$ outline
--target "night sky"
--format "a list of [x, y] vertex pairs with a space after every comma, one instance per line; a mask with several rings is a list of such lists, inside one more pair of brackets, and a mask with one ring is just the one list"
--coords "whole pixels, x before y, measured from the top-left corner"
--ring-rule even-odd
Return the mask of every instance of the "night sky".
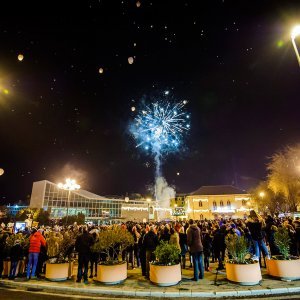
[[[12, 3], [12, 8], [0, 16], [0, 167], [6, 171], [0, 178], [0, 204], [17, 202], [25, 199], [31, 192], [33, 182], [45, 179], [55, 182], [63, 181], [68, 176], [75, 177], [82, 188], [100, 195], [124, 195], [128, 193], [145, 193], [154, 180], [154, 159], [136, 148], [134, 140], [128, 133], [128, 124], [136, 115], [131, 110], [144, 96], [151, 100], [169, 90], [170, 97], [179, 101], [187, 100], [186, 110], [191, 114], [191, 129], [184, 148], [178, 153], [167, 156], [163, 164], [163, 172], [169, 184], [175, 185], [177, 192], [191, 192], [202, 185], [235, 184], [240, 187], [249, 179], [264, 179], [269, 156], [286, 145], [300, 142], [300, 69], [289, 37], [292, 25], [300, 22], [300, 1], [213, 1], [150, 0], [130, 1], [107, 0], [91, 1], [73, 1], [69, 7], [62, 7], [54, 1], [48, 1], [29, 7], [27, 2], [20, 6]], [[18, 61], [18, 54], [24, 55], [24, 60]], [[133, 64], [128, 63], [129, 56], [134, 58]], [[22, 13], [25, 8], [31, 13]]]

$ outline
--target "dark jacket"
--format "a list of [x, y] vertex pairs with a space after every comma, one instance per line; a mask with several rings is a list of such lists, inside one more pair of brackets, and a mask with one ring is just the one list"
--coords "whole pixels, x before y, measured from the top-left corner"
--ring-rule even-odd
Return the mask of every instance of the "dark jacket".
[[194, 224], [193, 224], [191, 225], [190, 225], [187, 231], [187, 243], [190, 248], [190, 252], [192, 253], [203, 252], [203, 247], [201, 239], [201, 232], [198, 226]]
[[158, 244], [158, 238], [156, 234], [152, 231], [148, 231], [150, 232], [146, 233], [143, 239], [143, 245], [146, 251], [154, 251], [156, 248]]
[[6, 240], [8, 236], [8, 234], [6, 233], [0, 233], [0, 259], [2, 259], [6, 258]]
[[90, 248], [93, 244], [94, 241], [92, 236], [87, 232], [85, 232], [83, 233], [77, 237], [75, 244], [75, 248], [77, 252], [81, 255], [90, 255], [91, 250], [90, 249]]
[[203, 242], [204, 254], [207, 256], [209, 256], [212, 248], [212, 240], [213, 240], [209, 233], [208, 232], [204, 232], [206, 233], [203, 233]]
[[219, 251], [224, 251], [226, 247], [225, 241], [226, 231], [225, 225], [222, 225], [222, 227], [214, 231], [213, 236], [213, 240], [212, 247], [213, 245], [213, 250], [218, 252]]
[[187, 249], [187, 234], [185, 233], [179, 233], [179, 242], [182, 252], [186, 252], [184, 254], [186, 253]]
[[263, 239], [262, 228], [262, 223], [260, 221], [256, 220], [249, 219], [247, 223], [247, 227], [249, 228], [252, 238], [252, 239], [256, 241], [261, 240]]
[[20, 244], [17, 244], [13, 246], [12, 247], [10, 251], [10, 260], [13, 262], [21, 260], [23, 257], [23, 250]]

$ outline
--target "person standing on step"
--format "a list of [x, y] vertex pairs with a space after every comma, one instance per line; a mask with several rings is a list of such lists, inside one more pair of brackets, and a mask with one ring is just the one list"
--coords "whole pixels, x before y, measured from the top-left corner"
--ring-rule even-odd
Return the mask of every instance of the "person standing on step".
[[189, 246], [193, 261], [194, 272], [194, 276], [193, 281], [197, 281], [204, 278], [204, 274], [203, 253], [203, 247], [201, 237], [201, 232], [199, 227], [195, 224], [194, 225], [194, 220], [190, 219], [189, 222], [189, 227], [187, 231], [187, 245]]
[[84, 283], [88, 283], [88, 266], [90, 259], [91, 254], [91, 250], [90, 248], [93, 244], [94, 241], [92, 236], [88, 233], [87, 226], [83, 226], [82, 234], [77, 237], [75, 244], [75, 249], [78, 253], [78, 269], [77, 278], [76, 282], [81, 282], [83, 276], [84, 280]]
[[37, 231], [37, 228], [32, 228], [32, 230], [31, 234], [29, 238], [29, 251], [27, 269], [27, 280], [32, 279], [36, 279], [36, 270], [38, 262], [41, 246], [46, 246], [46, 241], [45, 239], [39, 231]]

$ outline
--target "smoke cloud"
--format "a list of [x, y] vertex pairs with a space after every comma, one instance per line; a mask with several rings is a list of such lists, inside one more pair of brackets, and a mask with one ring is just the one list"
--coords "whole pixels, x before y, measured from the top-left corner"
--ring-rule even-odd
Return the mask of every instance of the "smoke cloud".
[[169, 186], [165, 178], [163, 177], [158, 177], [156, 178], [155, 187], [155, 195], [156, 199], [161, 207], [168, 208], [170, 207], [170, 199], [175, 197], [176, 192], [175, 191], [171, 186]]

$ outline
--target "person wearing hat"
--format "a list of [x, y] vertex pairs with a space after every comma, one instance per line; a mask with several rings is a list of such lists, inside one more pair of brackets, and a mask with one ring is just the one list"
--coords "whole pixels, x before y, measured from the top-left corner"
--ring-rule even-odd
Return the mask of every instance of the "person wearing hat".
[[14, 245], [11, 247], [9, 256], [10, 254], [11, 265], [9, 277], [10, 280], [14, 279], [16, 275], [16, 271], [19, 261], [22, 260], [23, 254], [23, 250], [21, 245], [20, 244], [20, 240], [16, 239], [18, 240], [15, 240]]
[[39, 231], [36, 230], [38, 229], [34, 227], [29, 238], [29, 252], [27, 270], [27, 280], [32, 279], [36, 279], [36, 270], [41, 246], [46, 246], [46, 241], [45, 239]]

